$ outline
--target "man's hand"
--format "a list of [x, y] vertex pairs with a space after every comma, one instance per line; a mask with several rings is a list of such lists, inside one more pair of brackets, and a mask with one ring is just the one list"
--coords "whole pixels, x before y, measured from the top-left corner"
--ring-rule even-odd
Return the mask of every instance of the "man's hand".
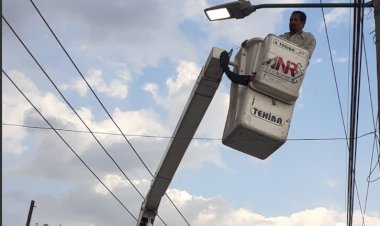
[[229, 69], [228, 66], [230, 58], [230, 57], [227, 51], [223, 51], [222, 53], [221, 51], [220, 58], [220, 67], [224, 70], [222, 71], [227, 71]]
[[245, 47], [247, 45], [248, 39], [246, 40], [241, 43], [241, 47]]

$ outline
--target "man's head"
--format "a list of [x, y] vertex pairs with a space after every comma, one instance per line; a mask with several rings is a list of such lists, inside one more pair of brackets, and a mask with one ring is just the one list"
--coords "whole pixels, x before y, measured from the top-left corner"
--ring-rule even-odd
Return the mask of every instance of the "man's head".
[[291, 15], [289, 23], [289, 28], [291, 33], [296, 33], [302, 31], [303, 28], [306, 22], [306, 15], [304, 12], [300, 11], [294, 11]]

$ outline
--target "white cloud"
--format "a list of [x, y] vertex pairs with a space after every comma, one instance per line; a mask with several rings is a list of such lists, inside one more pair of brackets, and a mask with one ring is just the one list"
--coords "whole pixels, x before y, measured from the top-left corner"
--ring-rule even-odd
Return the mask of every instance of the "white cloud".
[[26, 133], [25, 133], [24, 129], [15, 127], [3, 126], [2, 133], [2, 139], [7, 142], [2, 142], [2, 150], [5, 152], [13, 153], [18, 155], [24, 153], [27, 149], [28, 151], [28, 146], [21, 142], [20, 141], [26, 137]]
[[[112, 59], [115, 55], [123, 54], [124, 60], [135, 69], [139, 69], [148, 66], [154, 66], [158, 65], [160, 58], [170, 57], [172, 59], [184, 58], [186, 56], [194, 55], [194, 46], [180, 30], [179, 24], [186, 20], [190, 20], [203, 14], [202, 10], [205, 5], [205, 1], [182, 1], [166, 0], [165, 2], [155, 3], [146, 0], [137, 2], [115, 0], [111, 2], [81, 0], [77, 1], [72, 4], [63, 4], [58, 1], [50, 5], [46, 2], [44, 5], [50, 20], [60, 24], [62, 29], [66, 32], [77, 29], [81, 30], [82, 39], [79, 45], [87, 47], [82, 50], [84, 54], [95, 55], [99, 56], [99, 52], [102, 52], [102, 58]], [[113, 11], [105, 16], [99, 16], [111, 11]], [[66, 25], [75, 23], [75, 27]], [[88, 5], [91, 5], [91, 10], [88, 10]], [[165, 38], [161, 38], [163, 34]]]
[[144, 85], [143, 89], [150, 92], [155, 100], [160, 106], [169, 111], [170, 116], [168, 121], [175, 125], [189, 97], [191, 90], [195, 83], [195, 81], [198, 76], [200, 72], [200, 67], [193, 62], [187, 61], [180, 61], [177, 67], [175, 76], [169, 77], [166, 81], [166, 87], [163, 88], [163, 90], [168, 90], [168, 94], [165, 96], [157, 91], [161, 90], [160, 89], [159, 85], [152, 83]]
[[312, 62], [315, 64], [319, 64], [323, 62], [322, 58], [318, 58], [314, 60], [316, 61]]
[[144, 84], [143, 89], [143, 90], [148, 92], [151, 93], [152, 96], [157, 103], [159, 103], [161, 101], [159, 97], [159, 86], [157, 84], [153, 83], [146, 83], [148, 84]]
[[[110, 80], [109, 85], [103, 78], [103, 71], [96, 69], [90, 69], [85, 77], [88, 83], [95, 92], [95, 93], [99, 92], [107, 95], [111, 97], [117, 97], [115, 98], [126, 99], [128, 92], [128, 88], [125, 82], [131, 78], [127, 72], [119, 72], [122, 79], [114, 79]], [[85, 81], [81, 77], [80, 79], [76, 79], [71, 82], [71, 84], [63, 84], [62, 87], [64, 90], [68, 90], [72, 89], [75, 90], [82, 96], [86, 95], [89, 89]]]
[[[256, 212], [252, 209], [241, 207], [234, 207], [227, 203], [223, 198], [217, 197], [206, 197], [198, 195], [194, 195], [182, 190], [172, 188], [167, 190], [167, 194], [186, 219], [191, 225], [202, 226], [224, 226], [247, 225], [270, 226], [341, 226], [346, 225], [346, 214], [330, 208], [322, 207], [316, 207], [298, 211], [288, 215], [278, 216], [266, 216]], [[33, 197], [37, 200], [38, 209], [35, 209], [32, 222], [42, 222], [51, 224], [53, 220], [63, 225], [113, 225], [117, 226], [126, 225], [133, 225], [137, 223], [113, 197], [105, 192], [103, 187], [98, 183], [83, 183], [84, 185], [75, 187], [65, 192], [58, 198], [48, 195], [37, 194]], [[106, 175], [104, 178], [105, 183], [119, 198], [124, 205], [136, 216], [139, 214], [139, 208], [143, 200], [137, 193], [132, 186], [120, 177], [115, 175]], [[167, 198], [163, 196], [158, 214], [163, 221], [168, 225], [184, 225], [185, 222]], [[380, 224], [380, 217], [375, 215], [365, 215], [365, 225], [370, 226], [376, 226]], [[362, 214], [358, 211], [354, 211], [354, 217], [353, 226], [362, 226]], [[146, 188], [150, 184], [146, 181], [132, 181], [137, 185], [142, 184]], [[8, 226], [10, 222], [21, 222], [21, 220], [7, 218], [4, 223]], [[163, 225], [157, 216], [155, 220], [155, 225]], [[5, 212], [11, 211], [9, 208]]]
[[[22, 73], [17, 71], [10, 71], [9, 74], [22, 91], [41, 113], [54, 127], [58, 124], [65, 125], [76, 125], [78, 121], [70, 110], [67, 105], [62, 102], [55, 96], [49, 92], [44, 93], [38, 90], [37, 87], [32, 80]], [[3, 110], [3, 118], [5, 118], [7, 123], [24, 124], [25, 122], [29, 125], [49, 127], [32, 106], [18, 91], [14, 89], [10, 83], [4, 82], [2, 86], [3, 88], [3, 104], [2, 102]], [[27, 134], [26, 130], [21, 128], [6, 127], [3, 131], [3, 139], [5, 139], [5, 150], [18, 154], [23, 153], [26, 149], [22, 142], [26, 138]]]
[[[347, 63], [349, 59], [349, 58], [346, 53], [339, 52], [335, 50], [332, 50], [331, 52], [333, 59], [334, 63], [342, 64], [343, 63]], [[318, 58], [316, 59], [311, 63], [316, 64], [320, 64], [324, 61], [323, 60], [322, 58]], [[330, 62], [330, 59], [329, 60]]]
[[203, 10], [203, 9], [207, 8], [207, 4], [205, 0], [202, 0], [196, 1], [195, 1], [188, 0], [180, 2], [185, 6], [180, 9], [184, 11], [180, 13], [186, 18], [191, 19], [203, 16], [202, 12]]
[[[165, 124], [166, 120], [173, 121], [169, 119], [162, 119], [160, 115], [150, 109], [144, 109], [129, 111], [123, 111], [118, 108], [114, 108], [112, 115], [113, 119], [117, 122], [119, 127], [123, 129], [123, 133], [127, 135], [129, 139], [134, 140], [134, 145], [144, 145], [138, 148], [140, 154], [152, 150], [151, 146], [155, 146], [155, 149], [161, 151], [151, 153], [143, 158], [153, 166], [157, 164], [165, 148], [165, 143], [168, 139], [161, 140], [157, 139], [149, 145], [145, 144], [143, 137], [137, 137], [133, 135], [166, 136], [171, 136], [172, 132]], [[46, 117], [53, 123], [56, 128], [78, 129], [87, 131], [79, 120], [71, 111], [65, 103], [50, 93], [43, 95], [38, 92], [29, 93], [37, 103], [43, 114]], [[194, 63], [188, 62], [181, 62], [178, 68], [178, 73], [176, 77], [168, 80], [168, 85], [172, 91], [167, 97], [161, 97], [166, 103], [161, 107], [171, 106], [178, 101], [182, 101], [181, 105], [185, 104], [188, 94], [183, 95], [183, 93], [189, 92], [195, 83], [194, 73], [200, 69]], [[221, 156], [218, 147], [222, 144], [214, 142], [201, 142], [195, 141], [191, 145], [182, 165], [184, 169], [189, 169], [199, 168], [208, 161], [220, 167], [226, 168]], [[47, 146], [57, 146], [56, 150], [62, 151], [61, 157], [56, 164], [67, 164], [75, 158], [63, 144], [61, 140], [57, 136], [53, 134], [54, 139], [47, 137], [43, 137], [43, 134], [37, 133], [30, 137], [39, 136], [37, 144], [41, 153], [26, 165], [29, 167], [37, 162], [44, 162], [45, 157], [50, 156], [43, 153]], [[203, 126], [201, 134], [209, 136], [215, 134], [215, 137], [221, 137], [222, 130], [225, 118], [220, 114], [221, 110], [226, 112], [227, 106], [226, 102], [228, 97], [225, 98], [215, 102], [216, 106], [210, 108], [209, 116], [205, 116], [209, 122], [208, 125], [216, 124], [213, 127]], [[90, 134], [82, 133], [78, 134], [66, 132], [62, 133], [72, 146], [77, 153], [82, 154], [91, 155], [93, 149], [101, 151], [99, 146]], [[119, 133], [113, 122], [109, 119], [97, 121], [90, 107], [80, 107], [77, 112], [92, 131]], [[96, 136], [106, 148], [113, 148], [126, 142], [121, 136], [111, 136], [103, 134], [96, 134]], [[23, 144], [22, 137], [17, 137], [9, 133], [9, 136], [3, 136], [4, 143], [16, 145], [17, 144]], [[54, 172], [62, 175], [63, 170], [61, 173], [54, 171], [45, 171], [54, 162], [49, 162], [49, 164], [37, 164], [40, 166], [34, 170], [29, 170], [28, 174], [35, 172], [48, 172], [48, 177]], [[155, 90], [159, 88], [154, 84], [149, 84], [145, 86], [145, 90]], [[17, 105], [13, 106], [10, 112], [22, 106], [28, 106], [19, 101], [16, 101]], [[22, 124], [24, 121], [25, 114], [20, 114], [18, 123]], [[35, 120], [40, 122], [43, 120], [38, 116], [34, 116]], [[32, 80], [25, 83], [34, 87]], [[19, 172], [24, 172], [24, 167], [20, 166]], [[179, 112], [183, 109], [174, 109]], [[215, 132], [215, 127], [220, 129]], [[97, 81], [92, 81], [95, 85]], [[24, 108], [24, 113], [28, 110]], [[20, 131], [25, 132], [25, 128]], [[138, 165], [138, 162], [132, 165]]]
[[174, 81], [173, 78], [169, 78], [166, 82], [167, 87], [169, 91], [169, 95], [175, 95], [179, 93], [179, 91], [183, 92], [182, 88], [194, 84], [194, 82], [198, 75], [200, 71], [200, 68], [193, 62], [185, 61], [181, 61], [178, 66], [177, 70], [177, 74]]
[[[155, 101], [161, 106], [169, 111], [170, 117], [170, 121], [174, 126], [177, 122], [190, 95], [190, 93], [194, 86], [201, 70], [201, 68], [193, 62], [187, 61], [180, 61], [176, 70], [176, 75], [169, 78], [166, 82], [166, 86], [161, 90], [167, 90], [170, 92], [165, 96], [159, 92], [160, 88], [158, 84], [151, 83], [144, 85], [143, 89], [151, 93]], [[225, 88], [221, 83], [206, 113], [202, 122], [208, 122], [206, 123], [201, 123], [196, 136], [206, 136], [209, 138], [221, 138], [227, 113], [229, 101], [229, 94], [225, 92]], [[230, 81], [224, 78], [229, 86]]]
[[[143, 109], [136, 111], [129, 111], [125, 112], [120, 110], [121, 109], [116, 108], [113, 114], [113, 118], [117, 121], [121, 128], [126, 128], [122, 131], [126, 134], [130, 134], [151, 135], [157, 134], [158, 135], [168, 134], [164, 126], [160, 123], [160, 119], [158, 114], [151, 110], [147, 109]], [[99, 125], [100, 130], [104, 125]]]
[[[173, 60], [195, 58], [198, 50], [205, 51], [221, 39], [226, 39], [229, 44], [239, 45], [243, 41], [254, 36], [263, 36], [274, 31], [282, 19], [279, 15], [284, 9], [276, 9], [270, 10], [262, 9], [241, 20], [230, 20], [222, 22], [209, 22], [203, 12], [207, 5], [206, 1], [194, 1], [188, 0], [179, 2], [174, 0], [167, 0], [155, 3], [145, 0], [139, 2], [115, 0], [110, 2], [81, 0], [68, 5], [58, 1], [35, 3], [38, 7], [42, 9], [46, 17], [55, 29], [57, 34], [69, 34], [73, 32], [80, 37], [79, 41], [71, 39], [69, 35], [62, 37], [67, 45], [75, 42], [80, 47], [82, 46], [80, 54], [90, 57], [100, 57], [101, 59], [116, 60], [115, 56], [122, 56], [124, 62], [132, 67], [132, 72], [148, 66], [157, 66], [161, 60], [167, 58]], [[196, 41], [190, 39], [186, 29], [186, 23], [193, 23], [202, 34]], [[258, 20], [266, 22], [257, 24]], [[88, 5], [91, 5], [91, 10], [88, 10]]]
[[203, 164], [210, 163], [221, 168], [227, 169], [229, 168], [223, 159], [220, 152], [220, 148], [222, 147], [221, 141], [209, 142], [196, 141], [192, 141], [181, 164], [181, 169], [197, 169], [202, 168]]
[[86, 124], [91, 126], [91, 123], [93, 119], [93, 115], [90, 109], [85, 107], [81, 107], [78, 111], [77, 109], [78, 116], [79, 114], [80, 116]]
[[338, 57], [336, 60], [337, 63], [344, 63], [348, 62], [348, 59], [350, 58], [346, 57]]
[[[329, 27], [336, 27], [342, 24], [343, 23], [348, 23], [349, 20], [347, 19], [349, 16], [349, 9], [345, 8], [335, 8], [325, 15], [326, 26]], [[319, 31], [324, 30], [325, 26], [323, 21], [322, 20]]]
[[[184, 61], [180, 61], [176, 69], [177, 75], [166, 80], [166, 86], [165, 90], [169, 90], [168, 94], [165, 96], [159, 93], [159, 85], [151, 83], [144, 85], [143, 89], [150, 92], [152, 96], [161, 106], [169, 111], [171, 127], [174, 131], [174, 127], [177, 123], [185, 105], [189, 98], [190, 93], [200, 72], [200, 68], [194, 62]], [[195, 136], [195, 137], [212, 138], [221, 138], [222, 135], [228, 109], [229, 95], [223, 91], [223, 87], [221, 85], [204, 116]], [[199, 168], [206, 162], [211, 162], [217, 166], [225, 168], [226, 166], [222, 159], [222, 158], [218, 149], [221, 145], [221, 142], [211, 141], [193, 141], [188, 149], [182, 164], [185, 168]]]
[[333, 188], [337, 186], [338, 185], [338, 181], [333, 179], [326, 179], [325, 182], [326, 186], [329, 187]]
[[[117, 175], [106, 175], [102, 180], [107, 187], [112, 191], [116, 188], [118, 187], [118, 188], [122, 189], [122, 187], [124, 187], [128, 186], [128, 185], [122, 177]], [[95, 192], [98, 193], [105, 195], [109, 193], [107, 189], [101, 184], [99, 184], [95, 186]]]
[[[7, 123], [22, 124], [24, 119], [25, 112], [30, 111], [32, 106], [28, 104], [24, 97], [18, 94], [18, 91], [13, 87], [8, 79], [3, 76], [2, 79], [2, 122]], [[15, 154], [21, 154], [27, 149], [27, 145], [24, 145], [21, 141], [26, 137], [26, 133], [24, 129], [16, 127], [3, 126], [2, 133], [2, 139], [8, 142], [2, 142], [2, 150], [5, 152], [9, 152]], [[36, 89], [32, 84], [31, 80], [25, 77], [21, 72], [15, 71], [11, 71], [6, 73], [14, 80], [18, 80], [25, 81], [20, 85], [25, 91], [27, 93], [31, 91], [35, 91]]]
[[[270, 217], [264, 216], [246, 208], [233, 208], [219, 198], [206, 198], [199, 196], [192, 196], [187, 192], [174, 189], [169, 189], [168, 193], [174, 203], [179, 203], [182, 210], [186, 210], [185, 216], [194, 216], [191, 220], [191, 225], [204, 226], [210, 226], [214, 225], [225, 226], [246, 225], [271, 226], [308, 226], [313, 225], [317, 226], [336, 225], [345, 225], [346, 219], [346, 215], [333, 209], [321, 207], [299, 211], [288, 216], [280, 216]], [[371, 216], [365, 215], [366, 225], [373, 226], [380, 224], [380, 218], [377, 216]], [[360, 226], [362, 218], [360, 212], [355, 211], [354, 216], [354, 226]], [[196, 209], [190, 208], [195, 205], [201, 207]], [[164, 202], [163, 205], [169, 204]]]

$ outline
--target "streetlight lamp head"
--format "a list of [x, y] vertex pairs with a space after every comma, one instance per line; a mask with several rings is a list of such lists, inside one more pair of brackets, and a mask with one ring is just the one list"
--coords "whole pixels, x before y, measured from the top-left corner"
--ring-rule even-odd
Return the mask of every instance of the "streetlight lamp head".
[[205, 11], [206, 15], [210, 21], [219, 20], [221, 20], [231, 18], [231, 16], [227, 9], [228, 8], [220, 8], [218, 9], [212, 9]]
[[251, 5], [252, 4], [248, 1], [240, 0], [241, 1], [230, 2], [232, 3], [227, 3], [211, 7], [204, 10], [204, 11], [206, 15], [210, 21], [219, 20], [229, 19], [231, 18], [240, 19], [245, 17], [255, 11], [255, 7]]

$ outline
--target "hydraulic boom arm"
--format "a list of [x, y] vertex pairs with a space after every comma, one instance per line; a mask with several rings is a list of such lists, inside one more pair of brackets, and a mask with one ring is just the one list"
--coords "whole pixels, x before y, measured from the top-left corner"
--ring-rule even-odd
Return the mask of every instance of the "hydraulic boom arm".
[[220, 66], [219, 57], [223, 49], [213, 47], [206, 62], [199, 75], [173, 134], [166, 151], [152, 180], [151, 186], [142, 204], [137, 224], [137, 226], [152, 226], [162, 197], [165, 193], [191, 141], [208, 107], [214, 96], [222, 78], [223, 71]]

